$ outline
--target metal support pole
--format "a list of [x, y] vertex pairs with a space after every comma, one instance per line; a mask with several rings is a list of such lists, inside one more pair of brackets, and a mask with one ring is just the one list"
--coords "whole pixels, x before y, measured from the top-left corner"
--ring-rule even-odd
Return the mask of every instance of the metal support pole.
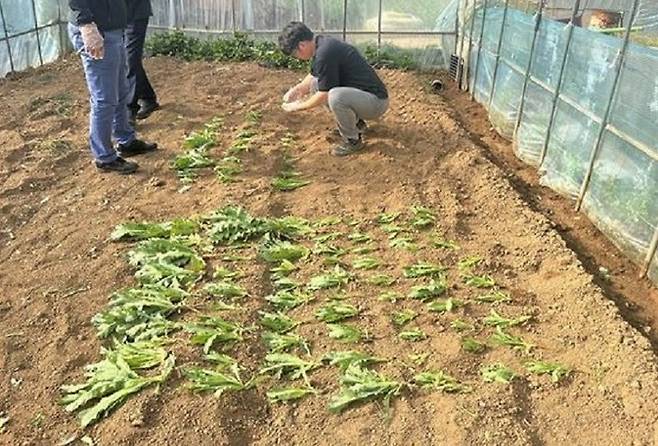
[[342, 35], [343, 41], [346, 41], [347, 27], [347, 12], [348, 0], [344, 0], [343, 7], [343, 26]]
[[[456, 52], [458, 57], [457, 78], [456, 79], [457, 85], [461, 88], [464, 67], [466, 66], [463, 61], [464, 46], [465, 40], [466, 28], [465, 23], [462, 23], [461, 41], [459, 44], [459, 48]], [[465, 14], [468, 7], [468, 0], [463, 0], [464, 4], [464, 9], [458, 7], [458, 17], [459, 15], [459, 8], [462, 12], [463, 21], [465, 18]], [[459, 33], [456, 37], [456, 42], [460, 41], [459, 40]], [[463, 2], [460, 0], [460, 6]], [[459, 32], [459, 26], [457, 31]]]
[[34, 20], [36, 38], [37, 42], [37, 46], [40, 64], [42, 67], [44, 63], [43, 60], [41, 45], [40, 41], [39, 26], [37, 18], [36, 11], [35, 1], [31, 0], [33, 14]]
[[521, 99], [517, 113], [517, 117], [513, 133], [513, 139], [516, 139], [517, 133], [522, 121], [525, 104], [525, 100], [529, 83], [533, 60], [540, 28], [543, 16], [544, 5], [544, 1], [540, 0], [538, 12], [535, 17], [535, 24], [533, 37], [528, 61], [525, 72], [524, 84], [522, 90]]
[[607, 104], [606, 109], [598, 135], [595, 146], [590, 156], [589, 163], [584, 180], [581, 186], [580, 192], [575, 207], [576, 211], [580, 210], [583, 200], [589, 186], [595, 162], [602, 145], [604, 135], [607, 129], [609, 123], [613, 105], [618, 89], [622, 71], [624, 66], [632, 28], [639, 6], [640, 0], [634, 0], [633, 7], [626, 29], [622, 47], [617, 55], [616, 62], [615, 73], [612, 90]]
[[488, 104], [488, 108], [491, 108], [492, 103], [493, 99], [499, 66], [500, 60], [500, 54], [504, 37], [505, 27], [506, 22], [508, 13], [509, 5], [509, 0], [505, 0], [503, 16], [501, 27], [500, 34], [497, 46], [495, 62], [491, 88], [490, 91]]
[[576, 0], [572, 11], [572, 15], [569, 24], [567, 25], [568, 33], [563, 56], [561, 63], [557, 86], [552, 101], [552, 107], [548, 125], [538, 164], [541, 167], [545, 159], [552, 131], [552, 127], [556, 117], [558, 100], [560, 96], [563, 84], [566, 65], [573, 38], [574, 27], [575, 27], [574, 23], [580, 8], [581, 0]]
[[654, 258], [658, 249], [658, 227], [654, 234], [645, 262], [640, 278], [643, 278], [647, 276]]
[[477, 0], [473, 0], [473, 11], [471, 15], [469, 37], [469, 42], [467, 54], [464, 59], [466, 62], [464, 66], [465, 75], [462, 79], [462, 84], [460, 84], [460, 88], [465, 89], [463, 83], [463, 79], [466, 78], [466, 88], [469, 88], [470, 56], [472, 50], [473, 42], [473, 36], [475, 24], [475, 18], [477, 6]]
[[383, 4], [383, 0], [379, 0], [378, 13], [378, 23], [377, 40], [377, 44], [378, 54], [380, 53], [381, 49], [382, 26]]
[[6, 22], [2, 5], [1, 0], [0, 2], [0, 18], [2, 19], [4, 35], [5, 37], [5, 41], [7, 45], [8, 57], [9, 57], [10, 65], [11, 72], [14, 73], [15, 71], [15, 67], [13, 61], [8, 31], [6, 27]]
[[303, 23], [305, 23], [306, 12], [305, 9], [305, 0], [300, 0], [300, 21]]
[[473, 78], [473, 87], [471, 90], [471, 100], [473, 101], [474, 99], [478, 76], [481, 55], [483, 43], [483, 35], [485, 26], [486, 18], [486, 13], [488, 5], [488, 0], [484, 0], [482, 20], [481, 31], [479, 40], [478, 45], [478, 50], [476, 60], [475, 70]]
[[236, 0], [232, 0], [231, 3], [231, 16], [232, 22], [233, 34], [235, 35], [237, 31], [236, 11], [236, 6], [235, 4]]
[[459, 57], [459, 54], [457, 54], [459, 46], [460, 32], [460, 10], [461, 0], [458, 3], [458, 5], [455, 20], [455, 44], [453, 54], [455, 54]]

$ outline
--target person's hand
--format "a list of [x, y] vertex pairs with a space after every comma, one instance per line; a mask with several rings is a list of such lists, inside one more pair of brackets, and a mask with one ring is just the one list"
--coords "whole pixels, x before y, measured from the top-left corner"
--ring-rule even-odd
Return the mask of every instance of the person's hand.
[[289, 103], [294, 102], [301, 98], [301, 96], [302, 96], [298, 85], [288, 90], [284, 96], [283, 95], [283, 99], [284, 103]]
[[283, 110], [290, 113], [302, 110], [302, 104], [299, 102], [287, 102], [282, 104], [282, 106]]
[[88, 55], [93, 59], [103, 59], [104, 55], [104, 40], [99, 31], [96, 24], [91, 23], [80, 26], [81, 36], [84, 44], [84, 48]]

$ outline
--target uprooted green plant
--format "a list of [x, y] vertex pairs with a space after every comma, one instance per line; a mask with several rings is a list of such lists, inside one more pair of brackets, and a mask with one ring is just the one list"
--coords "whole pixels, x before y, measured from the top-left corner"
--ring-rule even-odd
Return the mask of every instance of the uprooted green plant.
[[106, 350], [104, 359], [98, 363], [87, 366], [86, 371], [87, 382], [79, 385], [65, 385], [60, 389], [64, 392], [61, 402], [67, 412], [77, 412], [81, 426], [86, 427], [101, 418], [120, 405], [131, 395], [150, 385], [163, 383], [167, 378], [173, 369], [175, 360], [173, 355], [169, 355], [161, 364], [161, 370], [159, 374], [151, 376], [142, 376], [133, 371], [120, 354], [111, 350]]
[[340, 392], [332, 397], [328, 407], [331, 412], [340, 412], [344, 410], [354, 403], [375, 399], [381, 399], [388, 408], [391, 398], [399, 393], [404, 384], [386, 377], [372, 370], [363, 367], [358, 363], [351, 363], [346, 369], [341, 378], [341, 383], [342, 387]]

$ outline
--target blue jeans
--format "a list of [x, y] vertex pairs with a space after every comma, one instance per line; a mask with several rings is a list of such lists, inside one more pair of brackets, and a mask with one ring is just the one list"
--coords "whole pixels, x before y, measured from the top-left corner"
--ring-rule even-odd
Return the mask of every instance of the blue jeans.
[[91, 111], [90, 116], [90, 149], [97, 162], [104, 163], [115, 161], [118, 156], [112, 144], [112, 137], [120, 144], [127, 145], [135, 140], [135, 129], [130, 125], [127, 107], [133, 96], [134, 85], [130, 85], [127, 75], [127, 60], [123, 30], [107, 31], [103, 33], [105, 50], [104, 58], [100, 60], [92, 59], [85, 51], [80, 31], [75, 25], [69, 24], [69, 35], [75, 50], [81, 55], [90, 96]]

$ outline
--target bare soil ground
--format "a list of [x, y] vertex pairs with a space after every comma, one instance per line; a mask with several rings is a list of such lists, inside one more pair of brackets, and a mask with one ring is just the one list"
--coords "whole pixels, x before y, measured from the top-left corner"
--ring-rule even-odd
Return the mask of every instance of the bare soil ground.
[[[418, 258], [452, 266], [464, 255], [484, 256], [486, 269], [514, 298], [504, 312], [534, 314], [533, 323], [516, 332], [538, 346], [533, 356], [572, 366], [573, 374], [560, 384], [527, 373], [510, 385], [482, 384], [479, 367], [500, 360], [521, 372], [524, 356], [503, 348], [492, 348], [480, 355], [465, 354], [459, 347], [460, 336], [449, 325], [456, 316], [479, 322], [489, 309], [473, 303], [452, 316], [428, 313], [420, 302], [385, 303], [376, 298], [379, 291], [361, 281], [347, 289], [362, 311], [356, 322], [375, 336], [375, 342], [359, 347], [391, 360], [380, 369], [394, 378], [407, 381], [413, 373], [404, 363], [409, 353], [429, 353], [425, 368], [443, 369], [473, 385], [474, 392], [454, 395], [408, 389], [395, 399], [388, 419], [378, 404], [359, 405], [340, 415], [328, 414], [325, 403], [338, 387], [338, 373], [327, 368], [311, 376], [321, 393], [291, 405], [269, 405], [262, 387], [217, 398], [190, 393], [177, 373], [156, 393], [145, 390], [86, 432], [100, 444], [267, 445], [271, 444], [512, 445], [645, 445], [658, 444], [658, 373], [656, 357], [644, 327], [655, 325], [655, 293], [648, 283], [637, 280], [632, 267], [581, 217], [577, 222], [562, 199], [532, 186], [532, 173], [505, 154], [505, 143], [490, 134], [480, 110], [468, 105], [451, 86], [445, 96], [428, 94], [426, 77], [388, 70], [381, 73], [392, 94], [392, 108], [383, 121], [372, 125], [364, 153], [345, 159], [331, 157], [326, 136], [333, 123], [325, 111], [289, 116], [279, 110], [279, 97], [301, 74], [269, 70], [250, 64], [187, 63], [161, 57], [147, 63], [164, 108], [138, 128], [144, 137], [159, 142], [162, 150], [139, 159], [142, 169], [130, 178], [95, 173], [86, 148], [87, 98], [79, 62], [72, 58], [0, 84], [0, 158], [0, 257], [3, 261], [0, 276], [0, 411], [10, 419], [0, 437], [0, 444], [55, 444], [80, 432], [76, 419], [57, 404], [62, 384], [81, 381], [83, 365], [98, 361], [100, 345], [89, 319], [104, 307], [111, 292], [134, 284], [133, 271], [124, 260], [128, 245], [106, 240], [115, 225], [128, 220], [162, 220], [208, 212], [233, 202], [260, 216], [349, 217], [363, 221], [361, 228], [375, 236], [388, 273], [401, 277], [401, 269]], [[180, 182], [168, 167], [186, 135], [218, 114], [226, 118], [218, 152], [229, 145], [248, 111], [253, 110], [264, 112], [256, 148], [244, 156], [240, 182], [224, 185], [210, 173], [201, 177], [188, 192], [178, 193]], [[416, 202], [433, 208], [438, 216], [437, 231], [461, 245], [459, 253], [427, 248], [415, 254], [384, 249], [388, 242], [373, 221], [379, 212], [405, 211]], [[277, 141], [289, 131], [295, 134], [302, 148], [295, 166], [312, 184], [289, 193], [274, 192], [269, 184], [282, 163]], [[248, 267], [243, 282], [254, 297], [248, 304], [242, 321], [253, 322], [269, 288], [266, 265]], [[429, 338], [413, 344], [398, 339], [389, 319], [395, 308], [412, 308], [421, 313], [416, 322]], [[300, 331], [312, 341], [314, 357], [344, 347], [327, 338], [324, 327], [311, 317], [319, 302], [296, 315], [309, 322]], [[257, 368], [265, 351], [255, 335], [241, 354]], [[461, 286], [451, 270], [452, 296], [472, 302], [473, 291]], [[614, 272], [611, 283], [594, 276], [600, 264]], [[413, 283], [400, 279], [393, 288], [405, 294]], [[491, 330], [478, 325], [475, 336], [485, 339]], [[192, 349], [177, 352], [182, 363], [193, 354]]]

